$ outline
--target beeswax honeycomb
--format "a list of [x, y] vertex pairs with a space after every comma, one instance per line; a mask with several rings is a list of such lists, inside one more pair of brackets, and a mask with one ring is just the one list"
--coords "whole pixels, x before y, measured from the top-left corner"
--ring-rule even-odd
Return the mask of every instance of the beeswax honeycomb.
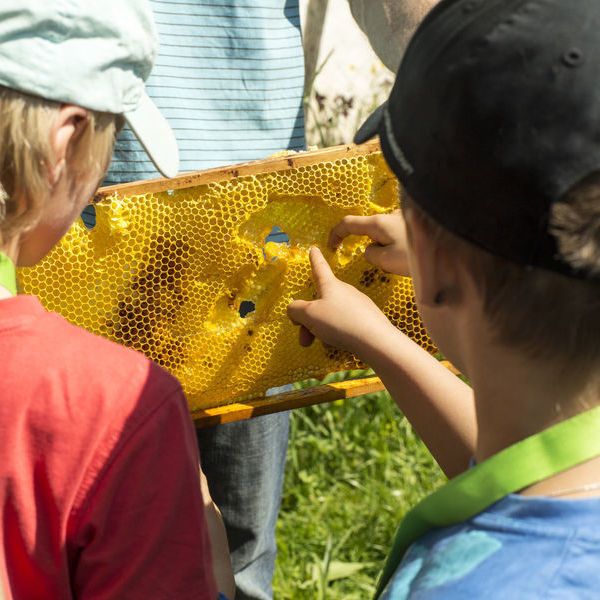
[[[322, 248], [336, 275], [367, 293], [401, 329], [430, 351], [434, 348], [422, 328], [413, 300], [410, 280], [380, 272], [362, 258], [367, 239], [350, 236], [336, 253], [325, 248], [330, 229], [345, 215], [389, 212], [398, 206], [397, 183], [378, 152], [318, 162], [284, 170], [218, 180], [196, 187], [125, 197], [115, 195], [96, 204], [96, 226], [89, 231], [79, 219], [58, 246], [39, 265], [19, 271], [21, 291], [38, 295], [46, 307], [91, 331], [139, 350], [167, 369], [182, 382], [191, 410], [259, 397], [269, 388], [335, 371], [363, 367], [352, 355], [314, 343], [309, 349], [298, 346], [298, 330], [285, 315], [290, 299], [309, 299], [315, 295], [307, 252], [312, 244]], [[264, 241], [274, 226], [280, 227], [290, 238], [289, 244]]]

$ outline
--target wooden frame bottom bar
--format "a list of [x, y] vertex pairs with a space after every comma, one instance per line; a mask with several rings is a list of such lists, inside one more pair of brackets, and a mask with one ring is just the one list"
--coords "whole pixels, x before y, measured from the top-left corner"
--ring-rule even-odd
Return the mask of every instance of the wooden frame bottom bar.
[[325, 384], [308, 388], [284, 392], [273, 396], [260, 398], [243, 403], [235, 403], [223, 406], [192, 411], [191, 415], [196, 427], [200, 428], [222, 424], [264, 415], [336, 400], [355, 397], [365, 394], [383, 391], [385, 387], [378, 377], [367, 377]]
[[[214, 408], [200, 409], [192, 411], [191, 415], [196, 427], [200, 428], [233, 422], [273, 413], [300, 408], [341, 399], [351, 398], [366, 394], [384, 391], [385, 387], [379, 378], [374, 376], [351, 379], [282, 393], [268, 397], [264, 397], [243, 403], [234, 403]], [[457, 376], [461, 374], [449, 361], [441, 359], [440, 363]]]

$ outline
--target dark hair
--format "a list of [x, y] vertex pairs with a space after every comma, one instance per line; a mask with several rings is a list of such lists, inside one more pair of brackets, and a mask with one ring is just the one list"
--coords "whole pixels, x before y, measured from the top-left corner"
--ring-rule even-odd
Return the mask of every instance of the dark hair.
[[549, 230], [556, 240], [561, 258], [576, 268], [584, 270], [595, 276], [600, 275], [600, 172], [594, 172], [575, 186], [561, 199], [552, 206]]

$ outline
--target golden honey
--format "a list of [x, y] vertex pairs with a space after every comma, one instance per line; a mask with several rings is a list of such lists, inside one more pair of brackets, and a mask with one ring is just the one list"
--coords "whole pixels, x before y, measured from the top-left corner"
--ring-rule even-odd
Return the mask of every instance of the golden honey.
[[[363, 367], [352, 355], [314, 343], [309, 349], [298, 346], [298, 330], [286, 317], [286, 307], [292, 299], [311, 299], [315, 294], [308, 257], [309, 246], [318, 245], [323, 251], [336, 276], [366, 292], [397, 326], [431, 352], [434, 348], [423, 329], [415, 307], [410, 280], [385, 273], [367, 263], [362, 256], [368, 240], [351, 235], [335, 253], [326, 248], [329, 231], [345, 214], [365, 215], [393, 211], [399, 203], [396, 181], [378, 152], [317, 162], [289, 169], [223, 179], [183, 189], [123, 197], [116, 194], [96, 204], [96, 226], [89, 231], [79, 219], [58, 246], [39, 265], [19, 271], [21, 292], [38, 295], [46, 308], [91, 331], [138, 350], [166, 368], [181, 381], [192, 409], [212, 407], [260, 396], [269, 388], [335, 371]], [[281, 228], [290, 238], [289, 244], [265, 241], [274, 226]]]

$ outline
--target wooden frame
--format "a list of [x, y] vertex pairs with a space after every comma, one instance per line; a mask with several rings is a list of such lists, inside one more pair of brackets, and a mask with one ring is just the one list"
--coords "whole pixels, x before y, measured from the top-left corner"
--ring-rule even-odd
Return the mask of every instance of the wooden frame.
[[[377, 139], [360, 146], [346, 145], [300, 153], [289, 154], [246, 163], [182, 174], [172, 179], [160, 178], [100, 188], [92, 201], [96, 203], [115, 196], [120, 197], [157, 193], [178, 189], [183, 189], [210, 183], [229, 180], [241, 177], [290, 170], [320, 162], [332, 161], [380, 152], [380, 145]], [[192, 416], [197, 428], [227, 423], [254, 417], [341, 399], [352, 398], [365, 394], [383, 391], [385, 389], [378, 377], [366, 377], [321, 385], [309, 388], [282, 393], [245, 402], [237, 402], [219, 407], [193, 410]], [[452, 368], [449, 363], [445, 363], [447, 367]]]
[[383, 391], [385, 387], [378, 377], [373, 376], [331, 383], [282, 393], [269, 397], [265, 397], [243, 403], [235, 403], [219, 407], [192, 411], [191, 415], [197, 428], [221, 424], [313, 405], [341, 399], [353, 398], [365, 394]]
[[183, 189], [205, 184], [234, 179], [240, 177], [290, 170], [320, 162], [331, 161], [380, 152], [380, 146], [378, 138], [359, 146], [353, 145], [343, 145], [324, 149], [273, 157], [257, 161], [181, 174], [173, 178], [159, 178], [116, 185], [99, 188], [94, 198], [93, 203], [100, 202], [104, 199], [113, 196], [122, 197], [162, 192], [179, 189]]
[[[384, 391], [385, 387], [379, 378], [375, 376], [370, 376], [325, 384], [278, 394], [270, 397], [265, 397], [242, 403], [238, 402], [216, 408], [200, 409], [192, 411], [191, 415], [197, 428], [218, 425], [259, 416], [333, 401], [341, 399], [351, 399], [362, 395]], [[448, 361], [442, 360], [441, 363], [453, 373], [459, 375], [459, 371]]]
[[[92, 202], [97, 203], [114, 196], [121, 197], [164, 192], [169, 190], [182, 189], [215, 182], [231, 180], [239, 177], [291, 170], [318, 162], [331, 161], [380, 152], [379, 141], [375, 140], [360, 146], [350, 145], [339, 146], [313, 151], [285, 155], [262, 160], [182, 174], [170, 179], [161, 178], [103, 187], [98, 190]], [[322, 385], [311, 388], [287, 392], [242, 403], [238, 402], [218, 407], [192, 411], [192, 417], [197, 428], [237, 421], [263, 415], [345, 398], [352, 398], [363, 394], [381, 391], [385, 388], [377, 376]]]

